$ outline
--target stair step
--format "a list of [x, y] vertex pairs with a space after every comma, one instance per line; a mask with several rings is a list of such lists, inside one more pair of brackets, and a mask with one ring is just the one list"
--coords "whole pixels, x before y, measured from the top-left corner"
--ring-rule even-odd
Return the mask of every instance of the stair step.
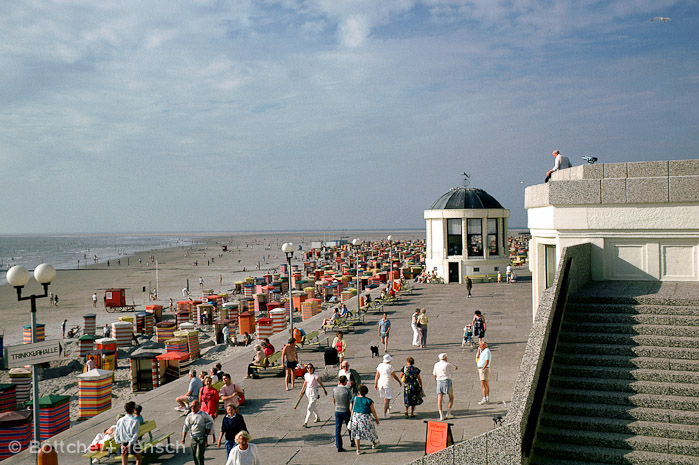
[[674, 361], [687, 360], [699, 362], [699, 348], [672, 347], [662, 346], [617, 345], [594, 343], [589, 341], [579, 342], [571, 342], [558, 340], [556, 354], [596, 355], [632, 357], [663, 358], [667, 358]]
[[622, 392], [569, 389], [552, 386], [547, 389], [547, 399], [559, 401], [584, 402], [589, 405], [600, 404], [609, 404], [621, 406], [668, 409], [673, 410], [680, 410], [699, 411], [699, 398], [691, 398], [665, 395], [661, 396], [646, 394], [631, 394]]
[[670, 315], [648, 314], [615, 313], [579, 312], [570, 312], [566, 311], [564, 317], [564, 322], [571, 322], [604, 324], [613, 323], [638, 325], [636, 324], [653, 325], [668, 325], [691, 326], [699, 326], [699, 315]]
[[[699, 372], [691, 372], [679, 370], [659, 369], [630, 369], [623, 367], [597, 366], [572, 365], [557, 363], [561, 361], [556, 357], [552, 372], [555, 376], [562, 377], [587, 378], [598, 378], [606, 380], [629, 380], [668, 383], [689, 384], [695, 384], [699, 387]], [[699, 389], [696, 394], [699, 395]]]
[[622, 419], [602, 417], [582, 417], [544, 412], [541, 418], [541, 425], [554, 428], [562, 428], [570, 430], [579, 430], [648, 436], [688, 440], [697, 440], [699, 436], [699, 425], [687, 425], [657, 422], [653, 421], [631, 421]]
[[660, 396], [678, 396], [694, 398], [699, 402], [699, 385], [683, 383], [645, 381], [639, 381], [619, 379], [609, 379], [563, 376], [551, 376], [549, 386], [556, 387], [574, 389], [587, 389], [595, 391], [621, 393], [627, 394], [631, 393], [646, 394]]
[[544, 441], [580, 445], [594, 445], [595, 448], [600, 447], [604, 448], [623, 449], [669, 454], [685, 455], [699, 457], [699, 441], [663, 438], [640, 435], [566, 429], [559, 427], [539, 427], [537, 431], [537, 437]]
[[669, 358], [637, 357], [598, 354], [576, 353], [570, 353], [558, 351], [555, 356], [554, 365], [575, 365], [589, 367], [593, 367], [602, 366], [631, 369], [654, 370], [669, 370], [680, 371], [699, 372], [699, 360], [676, 360]]
[[629, 304], [589, 303], [577, 303], [568, 301], [566, 305], [566, 313], [614, 313], [637, 314], [676, 315], [696, 316], [699, 315], [699, 308], [696, 306], [677, 306], [655, 305], [633, 305]]
[[588, 334], [621, 334], [646, 335], [695, 338], [699, 343], [697, 336], [699, 329], [695, 326], [666, 325], [654, 324], [637, 324], [607, 323], [601, 324], [597, 323], [577, 322], [564, 322], [560, 325], [562, 330], [572, 332]]
[[566, 342], [615, 345], [634, 346], [665, 346], [681, 348], [699, 349], [699, 338], [695, 337], [683, 337], [652, 335], [617, 334], [605, 333], [591, 333], [563, 330], [559, 336], [559, 340]]
[[[614, 295], [601, 295], [593, 296], [576, 294], [568, 297], [569, 301], [578, 304], [605, 304], [628, 305], [641, 305], [671, 307], [695, 307], [699, 306], [699, 299], [685, 298], [668, 298], [667, 296], [655, 297], [646, 295], [646, 296], [633, 297]], [[616, 281], [613, 286], [618, 286]]]
[[620, 405], [565, 401], [560, 401], [548, 399], [543, 408], [544, 412], [551, 414], [569, 415], [581, 417], [593, 417], [611, 418], [629, 421], [643, 421], [684, 425], [692, 425], [699, 426], [699, 411], [678, 410], [640, 407], [636, 407], [625, 405]]
[[[699, 457], [666, 454], [642, 451], [629, 451], [625, 449], [608, 448], [596, 446], [563, 444], [541, 440], [535, 443], [533, 452], [537, 462], [532, 462], [542, 465], [576, 463], [575, 461], [586, 463], [598, 463], [632, 465], [699, 465]], [[546, 457], [547, 461], [543, 461]]]
[[542, 456], [541, 455], [533, 454], [529, 460], [529, 465], [608, 465], [610, 462], [585, 461], [573, 460], [569, 460], [556, 457], [555, 458]]

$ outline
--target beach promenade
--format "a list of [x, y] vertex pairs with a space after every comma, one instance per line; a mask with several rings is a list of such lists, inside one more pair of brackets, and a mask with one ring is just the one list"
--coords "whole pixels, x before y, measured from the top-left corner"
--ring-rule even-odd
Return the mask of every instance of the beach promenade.
[[[413, 356], [420, 369], [427, 397], [416, 410], [416, 419], [404, 419], [402, 390], [393, 402], [391, 419], [381, 420], [378, 430], [381, 444], [376, 450], [363, 443], [364, 454], [358, 456], [345, 437], [346, 452], [337, 453], [334, 442], [334, 413], [331, 396], [322, 396], [319, 402], [320, 423], [309, 423], [309, 430], [302, 427], [306, 404], [305, 395], [297, 410], [292, 409], [302, 385], [298, 382], [294, 391], [285, 391], [283, 378], [266, 376], [258, 380], [243, 379], [247, 365], [252, 357], [252, 348], [221, 360], [225, 371], [232, 374], [234, 382], [243, 386], [246, 392], [246, 403], [241, 409], [255, 444], [259, 447], [263, 464], [319, 464], [337, 462], [364, 464], [406, 463], [423, 456], [425, 437], [425, 420], [437, 420], [435, 385], [432, 368], [440, 352], [447, 352], [450, 361], [459, 367], [454, 378], [455, 401], [451, 423], [455, 441], [462, 441], [493, 428], [493, 418], [507, 413], [503, 402], [509, 403], [531, 325], [530, 281], [521, 281], [514, 284], [475, 284], [471, 299], [466, 299], [464, 287], [457, 285], [417, 284], [412, 295], [405, 295], [398, 304], [384, 307], [392, 324], [389, 351], [394, 358], [393, 367], [399, 371], [408, 356]], [[183, 378], [151, 392], [136, 396], [136, 401], [144, 405], [144, 419], [155, 419], [161, 432], [174, 432], [173, 441], [179, 442], [184, 418], [176, 411], [174, 399], [187, 390], [187, 379]], [[480, 407], [481, 391], [475, 365], [475, 352], [461, 348], [462, 327], [472, 318], [474, 310], [481, 310], [487, 319], [486, 338], [493, 353], [490, 404]], [[380, 314], [367, 314], [365, 323], [347, 335], [349, 361], [370, 388], [369, 396], [379, 405], [381, 401], [373, 388], [374, 372], [381, 358], [371, 358], [369, 346], [378, 342], [377, 325]], [[66, 448], [76, 443], [89, 444], [96, 433], [111, 425], [123, 406], [117, 405], [112, 409], [51, 439]], [[417, 306], [426, 308], [430, 319], [427, 348], [421, 349], [411, 346], [410, 316]], [[188, 439], [186, 452], [162, 456], [151, 463], [183, 464], [192, 463]], [[324, 372], [322, 352], [301, 351], [301, 361], [314, 363], [320, 372]], [[225, 448], [210, 447], [206, 452], [207, 463], [225, 464]], [[9, 464], [34, 464], [36, 459], [26, 451], [3, 462]], [[72, 464], [89, 462], [78, 454], [60, 453], [59, 464]], [[306, 331], [317, 329], [328, 312], [300, 324]], [[329, 367], [324, 381], [330, 394], [338, 368]], [[270, 339], [279, 350], [287, 336], [283, 332]], [[197, 368], [209, 368], [218, 360], [210, 354]], [[354, 299], [347, 302], [350, 309], [357, 305]], [[220, 416], [215, 423], [218, 432], [221, 420]]]

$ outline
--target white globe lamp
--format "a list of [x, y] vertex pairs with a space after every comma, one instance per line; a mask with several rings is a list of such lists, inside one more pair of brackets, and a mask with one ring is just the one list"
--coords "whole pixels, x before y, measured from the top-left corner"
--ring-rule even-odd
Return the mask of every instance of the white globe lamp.
[[8, 283], [14, 287], [22, 287], [26, 285], [30, 279], [30, 275], [26, 268], [19, 266], [14, 266], [8, 270], [6, 276]]

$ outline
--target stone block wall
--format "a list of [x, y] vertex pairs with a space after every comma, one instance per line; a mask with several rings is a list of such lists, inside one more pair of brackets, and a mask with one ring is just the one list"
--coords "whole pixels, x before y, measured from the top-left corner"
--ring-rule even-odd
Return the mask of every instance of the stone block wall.
[[596, 205], [680, 203], [699, 202], [699, 159], [680, 160], [580, 165], [553, 173], [549, 183], [527, 187], [525, 194], [525, 208], [564, 205]]

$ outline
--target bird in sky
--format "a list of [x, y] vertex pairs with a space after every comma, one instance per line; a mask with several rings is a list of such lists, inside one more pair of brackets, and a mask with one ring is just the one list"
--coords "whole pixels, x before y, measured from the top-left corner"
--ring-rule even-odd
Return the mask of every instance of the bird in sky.
[[658, 21], [666, 22], [671, 21], [671, 18], [667, 17], [663, 17], [657, 16], [659, 17], [655, 17], [650, 20], [651, 22]]

